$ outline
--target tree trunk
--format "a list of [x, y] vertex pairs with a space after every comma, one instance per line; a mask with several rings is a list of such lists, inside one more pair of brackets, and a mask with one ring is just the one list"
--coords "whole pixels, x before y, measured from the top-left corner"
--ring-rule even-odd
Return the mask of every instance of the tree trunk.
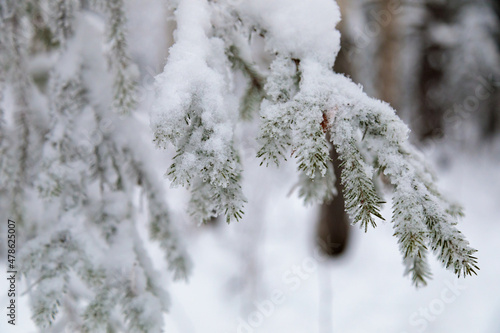
[[420, 106], [418, 132], [418, 139], [423, 140], [440, 136], [444, 132], [443, 124], [444, 108], [441, 100], [442, 96], [438, 92], [440, 87], [443, 83], [444, 75], [445, 60], [446, 52], [449, 52], [448, 48], [432, 38], [432, 29], [439, 24], [449, 24], [454, 21], [456, 13], [456, 5], [450, 4], [446, 2], [441, 2], [430, 0], [425, 3], [426, 17], [423, 27], [422, 35], [423, 39], [421, 58], [421, 68], [419, 76], [419, 84]]
[[399, 109], [398, 100], [399, 93], [398, 88], [399, 47], [400, 41], [398, 25], [398, 19], [397, 14], [391, 11], [391, 4], [394, 0], [382, 0], [378, 23], [382, 31], [380, 43], [378, 50], [379, 63], [378, 70], [378, 81], [379, 79], [378, 90], [379, 98], [387, 102], [397, 110]]
[[346, 212], [343, 194], [343, 187], [340, 181], [340, 162], [334, 147], [333, 149], [332, 147], [330, 155], [333, 161], [336, 179], [336, 186], [338, 194], [330, 203], [322, 204], [317, 231], [317, 242], [323, 252], [330, 256], [337, 256], [343, 253], [348, 242], [349, 234], [350, 222]]

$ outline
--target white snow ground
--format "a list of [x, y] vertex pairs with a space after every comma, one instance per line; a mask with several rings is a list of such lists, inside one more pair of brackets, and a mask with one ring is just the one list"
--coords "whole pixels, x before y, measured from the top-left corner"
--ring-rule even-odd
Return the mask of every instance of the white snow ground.
[[[169, 191], [170, 202], [175, 215], [184, 221], [186, 242], [195, 267], [188, 283], [178, 282], [166, 286], [171, 296], [172, 304], [170, 313], [165, 316], [165, 333], [228, 333], [232, 332], [347, 333], [412, 333], [417, 332], [500, 333], [500, 243], [500, 149], [485, 148], [457, 152], [449, 162], [448, 167], [439, 169], [440, 188], [465, 206], [466, 217], [460, 222], [459, 227], [478, 251], [480, 271], [477, 276], [458, 279], [449, 271], [444, 270], [437, 261], [432, 261], [433, 278], [427, 287], [416, 290], [403, 275], [403, 267], [390, 222], [383, 222], [366, 234], [356, 227], [352, 227], [352, 238], [347, 254], [338, 260], [327, 260], [317, 255], [313, 242], [316, 212], [315, 207], [305, 208], [295, 194], [287, 197], [294, 174], [294, 164], [289, 163], [279, 170], [254, 166], [247, 167], [245, 182], [249, 203], [245, 219], [238, 223], [198, 227], [189, 221], [184, 213], [185, 191], [175, 189]], [[0, 321], [0, 332], [13, 333], [36, 332], [31, 322], [27, 298], [22, 296], [18, 301], [17, 327], [7, 326], [5, 318]], [[159, 269], [164, 270], [163, 255], [156, 247], [150, 247]], [[386, 204], [383, 214], [390, 221], [390, 205]], [[1, 304], [6, 304], [6, 295], [1, 295]], [[251, 161], [252, 152], [248, 151], [245, 155]], [[442, 148], [432, 155], [443, 155]], [[25, 285], [21, 283], [17, 290], [25, 290]], [[0, 289], [6, 290], [5, 278]], [[263, 184], [257, 188], [248, 184]]]
[[[194, 267], [189, 284], [175, 284], [169, 287], [173, 304], [171, 314], [167, 318], [166, 332], [336, 332], [349, 333], [378, 332], [393, 333], [434, 332], [460, 332], [500, 333], [500, 260], [499, 256], [500, 216], [500, 153], [493, 156], [491, 148], [481, 151], [460, 153], [451, 161], [447, 169], [439, 170], [440, 188], [465, 206], [466, 217], [460, 222], [459, 227], [478, 251], [480, 271], [478, 276], [458, 279], [432, 259], [433, 278], [427, 287], [416, 290], [403, 275], [403, 267], [390, 222], [383, 222], [366, 234], [356, 227], [352, 228], [352, 238], [347, 255], [337, 260], [327, 260], [317, 256], [313, 244], [316, 212], [314, 208], [304, 208], [297, 197], [286, 198], [287, 187], [257, 195], [267, 196], [258, 212], [248, 212], [247, 219], [230, 225], [222, 224], [215, 228], [203, 227], [191, 233], [189, 245]], [[262, 183], [268, 186], [277, 172], [260, 168]], [[291, 168], [287, 166], [276, 183], [293, 176]], [[383, 214], [390, 221], [390, 205], [386, 204]]]

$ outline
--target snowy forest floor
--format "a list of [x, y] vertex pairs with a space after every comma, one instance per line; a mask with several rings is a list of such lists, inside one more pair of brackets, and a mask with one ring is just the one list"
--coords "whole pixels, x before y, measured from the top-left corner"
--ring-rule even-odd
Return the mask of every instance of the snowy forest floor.
[[[243, 156], [251, 166], [246, 168], [245, 183], [249, 202], [244, 219], [240, 223], [198, 226], [190, 222], [184, 211], [186, 197], [183, 190], [169, 190], [169, 199], [175, 218], [180, 219], [189, 252], [194, 264], [189, 283], [177, 282], [167, 286], [172, 301], [171, 312], [165, 316], [165, 333], [287, 332], [396, 333], [430, 332], [434, 333], [455, 332], [500, 333], [500, 289], [497, 282], [500, 275], [499, 245], [500, 225], [500, 155], [497, 148], [467, 150], [455, 153], [443, 148], [428, 152], [434, 161], [448, 161], [437, 168], [440, 189], [465, 206], [466, 217], [458, 225], [473, 246], [479, 250], [477, 254], [481, 269], [478, 276], [456, 279], [452, 272], [444, 270], [437, 261], [431, 260], [433, 277], [427, 287], [416, 290], [408, 279], [403, 277], [403, 266], [390, 222], [380, 222], [377, 228], [366, 233], [352, 226], [351, 239], [347, 252], [340, 259], [333, 260], [318, 256], [314, 243], [317, 207], [305, 207], [295, 193], [289, 195], [290, 179], [294, 177], [294, 163], [287, 163], [280, 170], [258, 166], [251, 150]], [[0, 322], [0, 332], [34, 332], [26, 296], [19, 298], [18, 325], [14, 328], [5, 326], [5, 319]], [[158, 269], [165, 272], [161, 250], [151, 247]], [[382, 215], [389, 221], [391, 213], [389, 196]], [[22, 281], [18, 288], [22, 291], [26, 287]], [[5, 305], [5, 294], [0, 298]]]
[[[481, 269], [478, 276], [458, 279], [450, 271], [444, 270], [436, 260], [432, 260], [433, 278], [427, 287], [416, 290], [407, 278], [403, 278], [403, 267], [391, 224], [382, 221], [375, 230], [366, 232], [352, 226], [351, 241], [347, 254], [335, 261], [316, 256], [314, 236], [317, 207], [304, 208], [297, 196], [286, 197], [286, 186], [282, 191], [255, 193], [249, 204], [258, 210], [249, 212], [246, 220], [229, 226], [222, 224], [214, 228], [204, 227], [194, 232], [189, 246], [194, 263], [194, 272], [188, 285], [176, 284], [170, 288], [174, 305], [167, 319], [167, 332], [338, 332], [346, 333], [381, 332], [389, 333], [436, 332], [463, 332], [492, 333], [500, 332], [500, 290], [498, 284], [500, 273], [499, 244], [500, 226], [500, 155], [497, 147], [454, 154], [444, 167], [437, 168], [440, 188], [465, 206], [466, 216], [458, 225], [476, 250]], [[261, 185], [268, 183], [274, 172], [260, 168]], [[431, 152], [435, 160], [443, 160], [444, 148]], [[391, 213], [389, 197], [382, 215], [390, 220]], [[273, 301], [274, 293], [283, 294], [278, 303]], [[292, 176], [288, 170], [281, 174], [284, 180]], [[251, 203], [260, 196], [260, 203]]]

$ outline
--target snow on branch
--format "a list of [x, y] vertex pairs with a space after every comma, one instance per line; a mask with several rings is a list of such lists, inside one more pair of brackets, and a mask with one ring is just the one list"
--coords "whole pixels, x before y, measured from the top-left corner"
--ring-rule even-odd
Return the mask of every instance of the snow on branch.
[[[62, 325], [79, 332], [121, 331], [134, 332], [161, 332], [163, 328], [163, 313], [169, 309], [169, 299], [162, 276], [156, 271], [143, 244], [145, 236], [139, 234], [140, 221], [136, 193], [141, 190], [146, 200], [150, 240], [158, 242], [165, 253], [168, 268], [175, 279], [188, 278], [190, 263], [171, 218], [160, 177], [145, 163], [150, 160], [151, 145], [136, 135], [148, 133], [148, 129], [134, 112], [133, 78], [125, 73], [132, 65], [126, 53], [125, 14], [122, 1], [115, 1], [103, 9], [109, 22], [100, 25], [98, 15], [82, 10], [76, 0], [62, 0], [52, 2], [26, 1], [2, 2], [0, 9], [0, 106], [6, 106], [9, 122], [5, 122], [2, 111], [0, 151], [9, 157], [0, 163], [1, 201], [10, 217], [16, 220], [20, 229], [19, 269], [30, 283], [28, 292], [31, 298], [32, 320], [45, 331], [57, 332]], [[44, 60], [35, 81], [31, 68], [36, 58]], [[39, 10], [37, 24], [28, 18]], [[111, 52], [105, 53], [106, 42], [111, 43]], [[41, 34], [48, 38], [39, 46]]]
[[175, 14], [177, 22], [176, 43], [170, 50], [169, 59], [163, 73], [156, 78], [159, 91], [157, 102], [154, 108], [151, 121], [157, 146], [167, 149], [167, 142], [172, 142], [178, 151], [167, 173], [173, 185], [191, 186], [194, 203], [209, 199], [212, 203], [208, 206], [195, 204], [191, 206], [192, 214], [200, 220], [207, 220], [214, 216], [225, 214], [228, 221], [240, 218], [245, 199], [238, 181], [241, 170], [238, 155], [233, 145], [233, 129], [235, 122], [235, 115], [232, 111], [237, 108], [236, 100], [231, 95], [231, 78], [228, 74], [227, 68], [229, 63], [225, 53], [224, 42], [219, 38], [210, 36], [210, 8], [206, 1], [198, 0], [188, 0], [180, 2]]
[[[308, 203], [329, 200], [336, 192], [329, 154], [331, 140], [341, 159], [341, 175], [347, 210], [354, 224], [359, 224], [365, 231], [382, 217], [380, 212], [383, 201], [377, 192], [372, 179], [382, 172], [393, 185], [393, 212], [392, 221], [406, 268], [416, 286], [425, 284], [430, 274], [426, 259], [428, 250], [432, 250], [444, 266], [454, 271], [458, 276], [475, 274], [478, 267], [474, 252], [456, 226], [456, 217], [462, 213], [441, 195], [434, 185], [433, 175], [414, 148], [407, 142], [408, 130], [388, 104], [369, 97], [349, 79], [333, 72], [332, 67], [340, 47], [340, 36], [335, 27], [340, 19], [338, 7], [334, 2], [323, 0], [306, 1], [260, 0], [244, 2], [224, 1], [180, 0], [174, 14], [178, 25], [176, 38], [164, 71], [157, 79], [158, 99], [153, 111], [151, 124], [159, 147], [167, 148], [168, 141], [178, 150], [168, 174], [174, 185], [184, 185], [192, 188], [191, 214], [200, 220], [227, 212], [229, 221], [236, 211], [240, 215], [243, 200], [239, 183], [241, 171], [233, 141], [233, 133], [237, 119], [235, 110], [248, 110], [248, 98], [260, 103], [260, 129], [257, 141], [260, 145], [257, 155], [263, 165], [278, 164], [294, 157], [299, 174], [299, 194]], [[266, 51], [273, 57], [267, 72], [259, 71], [249, 51], [253, 33], [264, 38]], [[238, 71], [248, 78], [246, 89], [238, 105], [234, 104], [239, 96], [232, 84], [234, 76]], [[248, 112], [240, 112], [241, 120], [249, 119]]]
[[456, 226], [458, 217], [463, 213], [446, 200], [433, 185], [433, 176], [412, 146], [407, 141], [408, 129], [396, 115], [394, 111], [388, 104], [372, 99], [365, 95], [359, 87], [343, 76], [337, 75], [335, 85], [338, 89], [336, 92], [339, 97], [352, 101], [350, 105], [343, 103], [337, 106], [339, 111], [331, 125], [332, 132], [338, 131], [340, 119], [348, 117], [351, 127], [364, 135], [357, 142], [367, 156], [376, 162], [374, 166], [385, 174], [394, 186], [393, 207], [393, 224], [408, 271], [417, 285], [425, 284], [425, 278], [428, 274], [425, 261], [428, 246], [434, 252], [445, 267], [452, 270], [459, 276], [476, 274], [477, 266], [477, 258], [473, 255], [476, 251], [469, 244]]

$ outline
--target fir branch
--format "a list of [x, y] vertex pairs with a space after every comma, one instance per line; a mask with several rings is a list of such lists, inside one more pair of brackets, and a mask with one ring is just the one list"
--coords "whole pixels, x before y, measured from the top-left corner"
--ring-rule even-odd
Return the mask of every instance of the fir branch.
[[110, 48], [109, 63], [114, 75], [113, 96], [113, 107], [118, 114], [128, 115], [133, 111], [137, 104], [136, 97], [136, 84], [134, 81], [132, 73], [132, 65], [127, 51], [126, 32], [126, 23], [125, 4], [123, 0], [110, 0], [106, 2], [106, 8], [109, 16], [108, 23], [108, 40], [110, 44]]
[[271, 72], [264, 87], [267, 96], [262, 103], [260, 112], [261, 120], [260, 132], [257, 140], [260, 144], [260, 148], [256, 156], [261, 159], [261, 165], [265, 163], [267, 167], [271, 162], [278, 166], [281, 159], [286, 160], [287, 151], [293, 146], [293, 135], [292, 128], [294, 121], [293, 109], [291, 100], [298, 89], [298, 78], [297, 67], [291, 58], [282, 55], [278, 55], [271, 65]]
[[256, 64], [242, 55], [241, 52], [236, 45], [231, 45], [228, 49], [228, 58], [234, 68], [238, 69], [247, 77], [248, 83], [247, 87], [240, 104], [240, 117], [245, 120], [251, 120], [254, 112], [259, 109], [260, 104], [265, 96], [264, 88], [265, 82], [265, 78], [258, 68]]
[[427, 257], [427, 251], [425, 248], [421, 248], [416, 252], [420, 254], [413, 257], [408, 257], [403, 260], [404, 264], [406, 268], [405, 275], [410, 275], [413, 284], [417, 287], [427, 286], [427, 280], [431, 278], [430, 268], [428, 264]]
[[408, 259], [422, 269], [409, 270], [413, 274], [413, 279], [421, 284], [430, 273], [423, 271], [427, 266], [423, 251], [429, 246], [445, 267], [452, 270], [459, 276], [475, 274], [477, 269], [477, 258], [472, 255], [477, 251], [469, 247], [468, 243], [456, 227], [456, 216], [461, 214], [460, 210], [455, 210], [451, 204], [441, 195], [432, 183], [433, 176], [429, 171], [425, 163], [418, 162], [419, 156], [407, 142], [408, 130], [397, 116], [392, 108], [383, 102], [371, 100], [356, 86], [349, 79], [339, 77], [345, 90], [340, 92], [344, 98], [359, 101], [354, 107], [344, 108], [344, 112], [351, 111], [352, 124], [365, 134], [361, 143], [362, 148], [377, 161], [379, 167], [390, 180], [394, 187], [393, 210], [393, 223], [403, 257]]
[[385, 220], [380, 213], [381, 206], [384, 202], [380, 199], [377, 193], [371, 177], [366, 171], [368, 169], [355, 143], [351, 141], [348, 148], [337, 146], [337, 150], [341, 161], [341, 181], [344, 188], [345, 207], [351, 218], [353, 224], [360, 222], [360, 227], [367, 231], [369, 225], [376, 227], [375, 217]]
[[21, 270], [25, 276], [34, 277], [38, 278], [36, 285], [31, 287], [35, 289], [31, 293], [34, 300], [32, 305], [33, 319], [38, 326], [46, 328], [52, 325], [59, 311], [64, 293], [66, 293], [70, 279], [70, 270], [78, 273], [85, 281], [91, 285], [99, 285], [103, 277], [102, 273], [91, 264], [89, 260], [90, 256], [84, 251], [82, 246], [73, 236], [70, 230], [60, 230], [53, 233], [52, 237], [47, 240], [35, 239], [25, 244], [19, 258]]
[[393, 212], [392, 221], [394, 224], [394, 236], [398, 238], [399, 247], [403, 257], [406, 268], [405, 274], [411, 274], [412, 281], [417, 287], [423, 285], [427, 284], [426, 279], [431, 276], [427, 260], [427, 231], [423, 223], [423, 212], [420, 206], [415, 200], [413, 193], [399, 190], [396, 186], [393, 201]]
[[295, 154], [297, 161], [299, 171], [303, 171], [307, 176], [313, 179], [325, 176], [330, 161], [329, 148], [327, 140], [321, 124], [323, 119], [323, 113], [319, 106], [299, 101], [298, 105], [294, 106], [295, 119], [294, 124]]
[[54, 41], [59, 43], [60, 45], [64, 47], [69, 39], [73, 36], [74, 32], [75, 13], [78, 9], [79, 5], [77, 1], [73, 0], [58, 0], [50, 2], [51, 9], [50, 12], [53, 13], [50, 21], [51, 25], [52, 34], [54, 37]]
[[89, 303], [82, 314], [83, 323], [82, 326], [82, 332], [88, 333], [104, 331], [110, 320], [112, 311], [114, 307], [112, 305], [116, 304], [117, 299], [112, 286], [103, 285], [98, 288], [94, 298]]
[[148, 200], [148, 205], [150, 217], [149, 227], [151, 239], [159, 242], [161, 248], [164, 250], [169, 270], [173, 272], [174, 276], [174, 280], [180, 279], [187, 280], [191, 269], [191, 263], [179, 241], [178, 237], [172, 228], [172, 221], [165, 208], [163, 202], [159, 200], [158, 195], [153, 192], [149, 191], [147, 192]]
[[277, 105], [271, 106], [265, 99], [262, 104], [262, 109], [266, 109], [269, 114], [267, 115], [261, 113], [262, 124], [260, 128], [260, 133], [258, 139], [261, 143], [261, 147], [257, 153], [257, 158], [261, 158], [261, 165], [265, 163], [267, 167], [271, 163], [272, 163], [279, 167], [280, 160], [287, 160], [286, 157], [287, 152], [292, 145], [292, 134], [290, 129], [293, 121], [291, 118], [291, 114], [290, 109], [285, 106]]
[[233, 175], [234, 180], [228, 187], [223, 188], [202, 180], [198, 179], [193, 186], [191, 192], [191, 199], [189, 203], [188, 212], [192, 215], [195, 220], [203, 222], [207, 221], [212, 218], [224, 214], [226, 218], [226, 222], [229, 223], [234, 220], [239, 221], [243, 216], [243, 208], [246, 200], [242, 193], [238, 180], [239, 176]]
[[[191, 262], [181, 241], [178, 233], [175, 227], [164, 197], [164, 191], [161, 185], [161, 180], [156, 180], [155, 174], [144, 162], [148, 157], [142, 156], [142, 152], [130, 147], [130, 151], [132, 158], [130, 165], [134, 175], [146, 195], [149, 219], [149, 230], [151, 239], [157, 241], [165, 253], [168, 269], [174, 274], [174, 280], [180, 279], [187, 280], [191, 270]], [[141, 254], [142, 250], [139, 248], [135, 250], [143, 257], [143, 261], [147, 260], [146, 256]], [[166, 310], [167, 305], [167, 301], [162, 301]]]
[[349, 103], [345, 109], [337, 109], [336, 115], [329, 115], [334, 119], [329, 119], [330, 135], [341, 162], [341, 180], [345, 202], [345, 206], [346, 210], [350, 216], [353, 224], [360, 222], [360, 227], [367, 231], [369, 225], [376, 227], [375, 217], [384, 220], [380, 213], [381, 206], [384, 202], [379, 197], [376, 191], [373, 181], [373, 168], [367, 164], [356, 143], [355, 130], [352, 125], [348, 112], [352, 111]]
[[[324, 176], [316, 176], [313, 180], [303, 172], [299, 172], [299, 182], [295, 185], [299, 187], [298, 196], [304, 200], [304, 204], [319, 204], [331, 201], [337, 194], [337, 190], [335, 187], [336, 178], [334, 172], [332, 163], [329, 161], [327, 164], [327, 169]], [[319, 170], [315, 170], [317, 175], [321, 173]]]

